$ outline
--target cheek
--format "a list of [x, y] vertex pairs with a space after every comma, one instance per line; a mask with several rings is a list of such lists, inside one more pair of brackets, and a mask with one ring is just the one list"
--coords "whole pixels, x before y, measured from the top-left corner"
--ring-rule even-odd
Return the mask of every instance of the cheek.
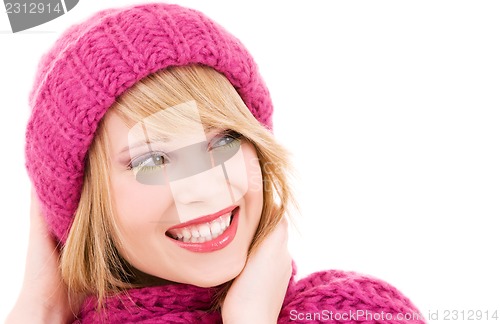
[[[251, 144], [244, 142], [241, 146], [240, 150], [230, 159], [224, 162], [220, 173], [224, 175], [219, 181], [222, 183], [227, 182], [233, 203], [250, 194], [262, 192], [262, 176], [258, 158], [254, 148]], [[224, 180], [225, 175], [226, 179]]]
[[248, 190], [245, 196], [245, 207], [249, 228], [249, 233], [252, 239], [253, 238], [257, 229], [260, 220], [262, 215], [263, 205], [264, 201], [263, 190], [264, 189], [263, 182], [262, 172], [257, 154], [252, 144], [248, 144], [243, 147], [247, 180], [248, 186]]
[[168, 207], [173, 204], [169, 186], [163, 186], [145, 185], [138, 182], [133, 178], [127, 177], [118, 177], [112, 181], [112, 196], [118, 225], [124, 229], [129, 228], [133, 230], [140, 228], [149, 223], [160, 221]]
[[245, 164], [247, 181], [248, 185], [248, 193], [253, 195], [257, 195], [262, 194], [263, 190], [263, 181], [262, 172], [257, 154], [254, 147], [249, 144], [244, 144], [243, 147], [244, 162]]

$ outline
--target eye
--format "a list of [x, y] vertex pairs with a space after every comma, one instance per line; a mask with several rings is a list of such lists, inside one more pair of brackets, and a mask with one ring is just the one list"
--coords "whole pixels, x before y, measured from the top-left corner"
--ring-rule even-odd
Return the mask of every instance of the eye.
[[220, 149], [229, 148], [240, 143], [241, 134], [238, 133], [233, 131], [226, 131], [221, 134], [216, 135], [211, 141], [209, 146], [209, 150]]
[[161, 167], [169, 162], [168, 157], [164, 153], [158, 152], [151, 152], [146, 155], [141, 156], [131, 161], [129, 168], [132, 169], [139, 169], [139, 170], [156, 168]]

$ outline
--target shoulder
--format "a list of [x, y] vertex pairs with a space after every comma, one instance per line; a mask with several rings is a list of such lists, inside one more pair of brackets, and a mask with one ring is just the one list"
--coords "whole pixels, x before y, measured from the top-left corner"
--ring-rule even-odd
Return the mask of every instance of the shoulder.
[[394, 287], [386, 282], [374, 277], [353, 272], [334, 270], [328, 270], [314, 273], [302, 279], [291, 283], [284, 302], [284, 306], [280, 315], [280, 320], [296, 321], [300, 323], [302, 320], [306, 322], [351, 321], [355, 323], [373, 322], [382, 323], [425, 323], [418, 310], [407, 297]]

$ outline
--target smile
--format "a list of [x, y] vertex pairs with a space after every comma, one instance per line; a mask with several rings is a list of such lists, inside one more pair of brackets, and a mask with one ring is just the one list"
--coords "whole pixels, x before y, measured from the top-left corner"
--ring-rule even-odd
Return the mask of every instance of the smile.
[[212, 252], [223, 248], [229, 244], [235, 237], [238, 222], [239, 210], [239, 206], [232, 206], [210, 215], [201, 217], [194, 220], [171, 227], [165, 233], [166, 236], [174, 241], [178, 245], [183, 248], [195, 252]]

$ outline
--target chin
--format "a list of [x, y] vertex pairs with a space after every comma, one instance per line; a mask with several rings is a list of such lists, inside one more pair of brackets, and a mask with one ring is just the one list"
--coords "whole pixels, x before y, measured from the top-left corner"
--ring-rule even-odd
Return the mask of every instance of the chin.
[[246, 263], [246, 259], [243, 259], [241, 263], [235, 264], [230, 267], [225, 267], [225, 269], [218, 269], [218, 271], [212, 272], [206, 272], [202, 273], [194, 274], [189, 279], [187, 283], [200, 287], [204, 288], [215, 287], [230, 281], [236, 278], [241, 272], [243, 270]]

